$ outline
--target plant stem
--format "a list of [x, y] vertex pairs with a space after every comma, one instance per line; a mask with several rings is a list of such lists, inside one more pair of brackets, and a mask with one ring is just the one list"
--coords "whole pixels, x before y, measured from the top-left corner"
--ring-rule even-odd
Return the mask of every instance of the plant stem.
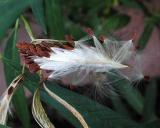
[[31, 40], [34, 40], [35, 39], [32, 31], [31, 27], [26, 19], [22, 14], [21, 16], [22, 21], [23, 20], [25, 27], [26, 30]]

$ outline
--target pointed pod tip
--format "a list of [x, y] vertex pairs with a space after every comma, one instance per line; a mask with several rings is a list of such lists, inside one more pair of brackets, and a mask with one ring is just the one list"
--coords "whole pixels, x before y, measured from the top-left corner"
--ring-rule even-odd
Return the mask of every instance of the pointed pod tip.
[[84, 30], [91, 38], [94, 34], [94, 33], [92, 29], [88, 27], [85, 27]]

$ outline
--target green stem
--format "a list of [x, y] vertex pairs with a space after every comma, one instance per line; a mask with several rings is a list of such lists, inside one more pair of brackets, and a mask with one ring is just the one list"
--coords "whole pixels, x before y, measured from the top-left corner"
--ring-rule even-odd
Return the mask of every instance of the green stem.
[[[17, 36], [16, 32], [18, 30], [18, 26], [19, 26], [19, 18], [18, 17], [15, 24], [15, 27], [14, 28], [16, 29], [14, 31], [15, 31], [15, 34], [14, 34], [14, 41], [16, 43], [16, 36]], [[22, 68], [22, 74], [25, 72], [25, 64], [24, 63]], [[14, 45], [15, 48], [15, 45]], [[24, 20], [26, 20], [24, 19]], [[15, 49], [13, 48], [13, 49]], [[24, 17], [23, 17], [24, 18]], [[13, 57], [14, 58], [14, 57]]]
[[1, 52], [0, 55], [0, 60], [2, 60], [2, 56], [3, 57]]
[[[29, 23], [26, 18], [22, 15], [21, 14], [21, 18], [24, 23], [25, 27], [26, 30], [29, 36], [32, 41], [35, 40], [31, 27]], [[22, 71], [22, 75], [25, 71], [25, 64], [23, 64]]]
[[19, 25], [19, 18], [17, 18], [15, 25], [15, 30], [17, 30]]
[[22, 70], [22, 74], [26, 73], [25, 72], [25, 64], [23, 64]]
[[26, 30], [31, 40], [34, 40], [35, 39], [32, 31], [31, 27], [26, 19], [22, 14], [21, 16], [22, 21], [23, 20], [25, 27]]

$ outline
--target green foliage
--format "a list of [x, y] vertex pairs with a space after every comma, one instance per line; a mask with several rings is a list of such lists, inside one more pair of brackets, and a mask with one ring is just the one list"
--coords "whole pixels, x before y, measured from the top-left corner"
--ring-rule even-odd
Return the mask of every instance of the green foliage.
[[1, 26], [0, 33], [0, 38], [2, 39], [4, 36], [9, 27], [11, 27], [11, 24], [12, 26], [18, 17], [30, 4], [28, 1], [16, 0], [8, 0], [6, 1], [0, 1], [0, 7], [2, 11], [0, 11], [0, 22]]
[[150, 17], [146, 20], [146, 21], [143, 32], [140, 38], [138, 43], [139, 45], [139, 49], [142, 50], [144, 49], [147, 44], [148, 40], [149, 40], [152, 33], [152, 32], [156, 26], [160, 26], [159, 25], [160, 16], [158, 15], [154, 15]]
[[[28, 21], [21, 15], [28, 13], [33, 16], [41, 28], [42, 28], [45, 35], [50, 38], [63, 39], [65, 34], [72, 34], [76, 39], [85, 35], [83, 31], [84, 27], [92, 27], [96, 34], [109, 34], [120, 29], [125, 27], [130, 21], [130, 17], [119, 12], [115, 8], [120, 5], [129, 8], [135, 8], [144, 11], [145, 17], [144, 29], [138, 42], [140, 50], [144, 50], [148, 42], [155, 27], [159, 27], [160, 16], [156, 13], [149, 13], [145, 12], [145, 5], [143, 2], [132, 0], [107, 0], [99, 2], [99, 0], [94, 0], [76, 1], [72, 0], [68, 1], [62, 0], [23, 0], [8, 0], [4, 1], [0, 1], [0, 7], [2, 11], [0, 11], [0, 21], [1, 25], [0, 32], [0, 39], [8, 38], [2, 59], [4, 66], [5, 75], [8, 86], [16, 76], [21, 73], [22, 68], [20, 62], [20, 58], [16, 46], [18, 35], [19, 17], [25, 23], [25, 27], [29, 28], [27, 31], [33, 36], [28, 24]], [[48, 82], [46, 83], [49, 89], [75, 107], [82, 115], [91, 128], [98, 128], [102, 127], [113, 128], [156, 128], [160, 127], [159, 118], [156, 113], [156, 108], [158, 91], [158, 86], [156, 82], [157, 79], [153, 79], [145, 88], [142, 94], [136, 87], [132, 87], [128, 81], [119, 81], [114, 85], [120, 95], [114, 96], [110, 95], [108, 98], [112, 103], [110, 108], [106, 105], [102, 105], [97, 102], [90, 99], [85, 96], [79, 94], [64, 88], [52, 82]], [[27, 101], [25, 96], [23, 87], [20, 87], [14, 95], [13, 102], [16, 112], [16, 113], [24, 128], [29, 128], [33, 126], [30, 123], [30, 116], [28, 110]], [[55, 109], [66, 119], [77, 128], [80, 128], [81, 126], [75, 117], [59, 103], [53, 99], [42, 89], [41, 92], [41, 97], [44, 102]], [[39, 76], [25, 72], [25, 79], [23, 84], [33, 93], [37, 88], [39, 81]], [[135, 115], [139, 115], [142, 119], [140, 123], [135, 120]], [[7, 126], [0, 125], [0, 128], [7, 128]], [[9, 35], [6, 34], [10, 28]], [[28, 11], [30, 9], [33, 11]]]
[[30, 0], [31, 2], [31, 8], [33, 12], [33, 14], [37, 20], [37, 23], [38, 21], [41, 27], [42, 27], [45, 34], [47, 33], [45, 19], [44, 11], [43, 0]]
[[146, 89], [144, 104], [143, 112], [144, 120], [147, 121], [152, 121], [156, 119], [157, 117], [156, 118], [155, 107], [156, 103], [157, 91], [157, 85], [155, 81], [156, 80], [152, 80], [151, 82]]
[[150, 23], [147, 23], [144, 27], [143, 33], [142, 34], [139, 40], [139, 44], [138, 42], [140, 49], [144, 49], [147, 44], [148, 40], [149, 40], [150, 36], [151, 35], [154, 28], [154, 25]]
[[135, 128], [159, 128], [160, 126], [160, 120], [157, 120], [150, 122], [139, 125], [132, 127]]
[[46, 21], [47, 25], [48, 33], [51, 38], [59, 39], [63, 39], [64, 37], [64, 26], [62, 14], [59, 1], [57, 0], [46, 0], [45, 3], [46, 19], [47, 23]]
[[126, 6], [132, 8], [139, 8], [140, 10], [141, 7], [137, 1], [133, 0], [119, 0]]
[[[27, 102], [24, 91], [23, 87], [20, 87], [16, 92], [14, 95], [13, 99], [13, 103], [16, 110], [16, 112], [24, 127], [25, 128], [31, 127], [30, 126], [30, 121], [29, 112], [27, 106]], [[15, 64], [15, 66], [20, 67], [20, 60], [18, 51], [16, 47], [17, 39], [17, 34], [19, 22], [19, 19], [18, 19], [15, 26], [11, 36], [8, 40], [4, 53], [4, 56], [5, 58], [10, 60], [11, 62]], [[12, 81], [18, 74], [13, 67], [12, 69], [10, 65], [4, 61], [4, 68], [6, 80], [8, 85], [12, 82]]]
[[105, 21], [103, 27], [106, 28], [106, 29], [111, 31], [112, 29], [112, 31], [115, 30], [119, 29], [125, 26], [129, 23], [130, 18], [128, 16], [124, 15], [117, 14], [112, 16], [111, 16], [106, 19], [106, 23]]
[[116, 87], [120, 92], [121, 94], [132, 107], [134, 109], [140, 114], [142, 113], [143, 105], [143, 98], [139, 92], [139, 91], [132, 87], [128, 81], [123, 81], [123, 80], [121, 81], [116, 83]]
[[3, 125], [0, 124], [0, 128], [10, 128], [10, 127]]
[[[49, 89], [74, 106], [83, 116], [86, 120], [88, 124], [91, 128], [106, 127], [110, 128], [115, 127], [115, 128], [119, 126], [127, 127], [136, 125], [136, 123], [128, 118], [113, 111], [110, 108], [106, 107], [105, 107], [89, 99], [88, 98], [63, 88], [55, 84], [55, 83], [48, 82], [46, 83]], [[42, 100], [53, 107], [59, 112], [75, 126], [78, 127], [80, 127], [80, 125], [74, 117], [62, 106], [57, 102], [51, 98], [42, 90]], [[37, 76], [29, 74], [26, 76], [26, 80], [25, 85], [31, 92], [34, 92], [35, 87], [36, 87], [39, 80], [38, 80]]]

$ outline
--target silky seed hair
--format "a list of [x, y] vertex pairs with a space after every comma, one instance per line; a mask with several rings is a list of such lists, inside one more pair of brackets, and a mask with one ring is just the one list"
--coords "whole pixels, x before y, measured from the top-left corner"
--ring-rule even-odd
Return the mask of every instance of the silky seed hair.
[[[120, 80], [126, 79], [132, 83], [133, 77], [131, 74], [138, 73], [133, 70], [135, 70], [134, 65], [130, 65], [130, 61], [135, 59], [136, 54], [134, 50], [134, 46], [132, 40], [124, 41], [120, 41], [109, 39], [104, 37], [99, 40], [92, 32], [90, 35], [77, 41], [60, 41], [58, 44], [58, 40], [42, 39], [37, 39], [31, 42], [35, 43], [19, 43], [17, 46], [19, 50], [24, 61], [31, 72], [37, 72], [38, 70], [49, 71], [48, 80], [55, 80], [62, 81], [65, 85], [80, 86], [84, 86], [90, 84], [96, 86], [97, 90], [103, 90], [105, 84], [105, 89], [109, 89], [114, 90], [111, 84]], [[111, 77], [118, 78], [113, 80], [107, 78]], [[125, 70], [130, 70], [126, 74]]]

